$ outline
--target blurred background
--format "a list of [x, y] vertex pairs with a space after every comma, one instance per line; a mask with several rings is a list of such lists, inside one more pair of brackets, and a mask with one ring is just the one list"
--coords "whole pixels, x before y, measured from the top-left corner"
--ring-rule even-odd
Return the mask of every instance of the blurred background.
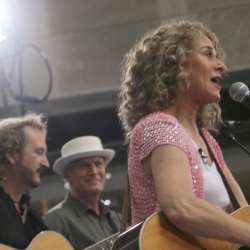
[[[245, 121], [246, 125], [230, 128], [229, 132], [246, 148], [250, 149], [250, 113], [250, 109], [230, 99], [228, 91], [233, 82], [242, 82], [250, 86], [250, 0], [91, 0], [0, 0], [0, 119], [24, 114], [29, 111], [45, 114], [48, 118], [48, 156], [51, 166], [60, 155], [60, 150], [63, 144], [76, 137], [87, 135], [96, 135], [100, 137], [105, 147], [116, 150], [116, 156], [107, 169], [107, 184], [102, 196], [108, 206], [120, 212], [122, 207], [127, 167], [127, 145], [124, 145], [124, 138], [117, 115], [118, 92], [120, 84], [121, 63], [125, 54], [131, 49], [134, 44], [145, 32], [173, 19], [198, 20], [209, 26], [217, 35], [227, 54], [226, 62], [227, 68], [227, 74], [222, 83], [222, 93], [221, 105], [225, 120]], [[241, 148], [232, 141], [219, 134], [216, 138], [223, 150], [226, 162], [245, 193], [246, 197], [250, 203], [250, 161], [248, 152], [244, 152]], [[51, 167], [44, 175], [41, 186], [30, 191], [31, 199], [31, 204], [41, 215], [49, 209], [63, 199], [66, 191], [61, 177], [54, 174]]]

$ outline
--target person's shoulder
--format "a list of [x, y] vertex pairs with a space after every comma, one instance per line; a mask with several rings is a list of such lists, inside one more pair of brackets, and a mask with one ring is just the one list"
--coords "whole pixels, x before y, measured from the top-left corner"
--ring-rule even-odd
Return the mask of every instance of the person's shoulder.
[[[158, 111], [149, 114], [143, 118], [137, 123], [132, 132], [131, 137], [131, 144], [136, 143], [134, 144], [138, 144], [138, 141], [142, 141], [146, 142], [151, 143], [151, 138], [157, 136], [161, 136], [161, 133], [168, 133], [172, 135], [173, 136], [175, 132], [179, 133], [182, 130], [180, 125], [177, 120], [174, 116], [165, 111]], [[149, 140], [146, 139], [148, 138]]]
[[67, 209], [67, 204], [63, 201], [62, 201], [56, 205], [50, 209], [49, 209], [45, 215], [54, 214], [60, 214], [65, 212], [63, 211]]
[[176, 118], [167, 112], [163, 111], [158, 111], [151, 113], [143, 117], [139, 122], [144, 123], [148, 123], [154, 121], [152, 122], [156, 121], [165, 120], [176, 121]]
[[42, 216], [43, 221], [47, 224], [49, 222], [48, 226], [51, 227], [51, 225], [49, 225], [53, 222], [54, 223], [56, 221], [61, 221], [65, 214], [67, 214], [62, 207], [58, 206], [61, 204], [59, 204], [49, 210]]
[[65, 216], [67, 213], [60, 209], [55, 209], [55, 207], [54, 207], [51, 209], [45, 214], [42, 217], [44, 224], [51, 230], [53, 230], [62, 233], [64, 232], [64, 221]]
[[110, 209], [109, 211], [111, 216], [112, 216], [118, 219], [119, 221], [121, 219], [122, 215], [121, 213], [115, 211]]
[[158, 111], [149, 114], [145, 116], [135, 125], [134, 130], [134, 131], [138, 130], [142, 131], [142, 130], [147, 128], [147, 127], [156, 125], [160, 125], [164, 123], [171, 124], [177, 124], [178, 122], [176, 118], [170, 114], [166, 112], [162, 111]]

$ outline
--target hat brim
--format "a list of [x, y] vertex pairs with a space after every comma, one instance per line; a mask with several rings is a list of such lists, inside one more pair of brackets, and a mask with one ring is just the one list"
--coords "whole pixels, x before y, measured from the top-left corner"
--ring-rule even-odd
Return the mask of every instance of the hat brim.
[[66, 157], [62, 157], [56, 160], [54, 164], [53, 165], [53, 171], [59, 175], [62, 175], [63, 171], [64, 168], [70, 163], [78, 159], [90, 157], [94, 157], [99, 156], [104, 158], [105, 160], [105, 165], [107, 166], [108, 164], [113, 158], [115, 154], [115, 151], [111, 149], [102, 149], [104, 150], [96, 151], [92, 151], [80, 153], [72, 155]]

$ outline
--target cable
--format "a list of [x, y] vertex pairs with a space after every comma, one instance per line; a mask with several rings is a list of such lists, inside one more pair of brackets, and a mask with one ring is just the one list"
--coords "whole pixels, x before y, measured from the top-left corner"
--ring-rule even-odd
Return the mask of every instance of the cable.
[[[9, 88], [11, 95], [15, 100], [20, 101], [21, 101], [21, 103], [29, 102], [30, 103], [39, 103], [43, 102], [47, 99], [51, 92], [52, 88], [52, 71], [46, 55], [43, 51], [39, 49], [36, 45], [32, 44], [25, 44], [21, 49], [19, 53], [19, 77], [20, 91], [20, 95], [14, 95], [14, 94], [11, 88]], [[25, 50], [25, 49], [29, 48], [30, 47], [36, 50], [39, 54], [43, 60], [48, 70], [49, 74], [49, 86], [47, 92], [43, 98], [39, 99], [35, 97], [25, 96], [23, 96], [23, 90], [22, 71], [22, 64], [23, 54]]]

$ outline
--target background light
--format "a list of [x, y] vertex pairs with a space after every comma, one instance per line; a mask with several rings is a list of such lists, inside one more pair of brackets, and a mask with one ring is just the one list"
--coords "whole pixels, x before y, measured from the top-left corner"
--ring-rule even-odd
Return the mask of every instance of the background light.
[[0, 0], [0, 42], [6, 39], [6, 35], [5, 37], [3, 33], [3, 28], [5, 17], [5, 13], [4, 9], [5, 11], [4, 4], [4, 0]]

